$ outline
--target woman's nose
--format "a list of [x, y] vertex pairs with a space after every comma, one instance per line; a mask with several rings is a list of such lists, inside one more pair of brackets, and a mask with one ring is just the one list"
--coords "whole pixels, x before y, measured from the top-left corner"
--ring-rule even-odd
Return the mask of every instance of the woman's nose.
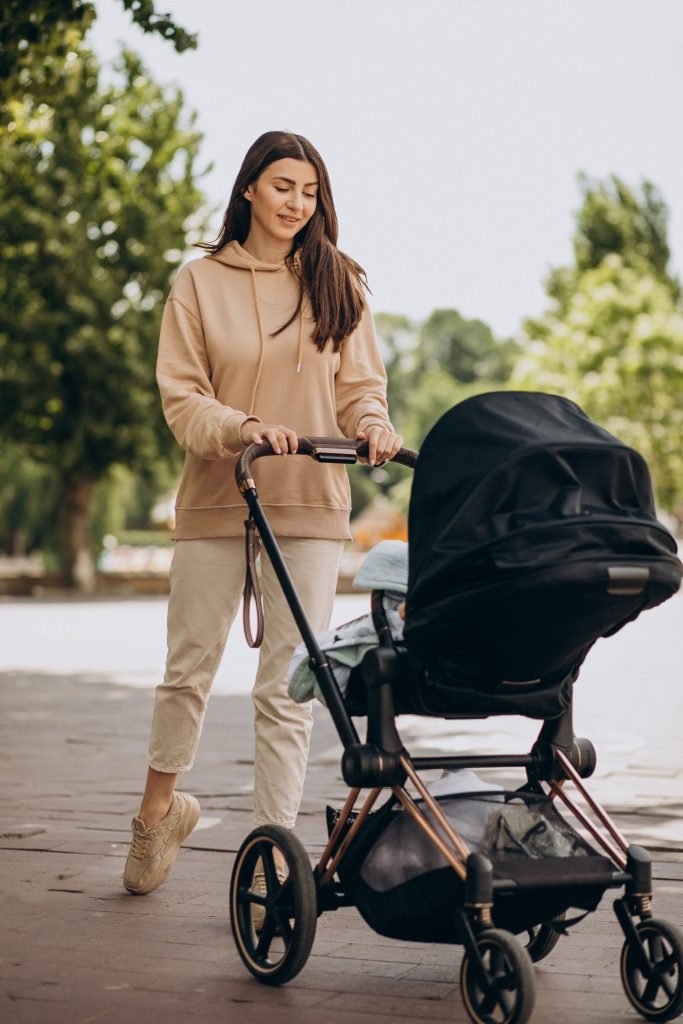
[[297, 210], [301, 210], [303, 207], [303, 195], [299, 192], [293, 191], [288, 200], [288, 204], [292, 209]]

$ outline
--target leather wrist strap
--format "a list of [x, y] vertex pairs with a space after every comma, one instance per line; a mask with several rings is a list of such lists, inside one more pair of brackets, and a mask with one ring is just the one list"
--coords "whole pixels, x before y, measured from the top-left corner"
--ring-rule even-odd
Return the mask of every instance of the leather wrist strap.
[[[245, 521], [246, 569], [245, 580], [243, 592], [243, 624], [245, 637], [250, 648], [259, 648], [262, 642], [264, 629], [262, 597], [256, 566], [256, 561], [260, 548], [260, 543], [254, 521], [251, 517]], [[256, 636], [253, 635], [251, 625], [251, 606], [253, 600], [256, 613]]]

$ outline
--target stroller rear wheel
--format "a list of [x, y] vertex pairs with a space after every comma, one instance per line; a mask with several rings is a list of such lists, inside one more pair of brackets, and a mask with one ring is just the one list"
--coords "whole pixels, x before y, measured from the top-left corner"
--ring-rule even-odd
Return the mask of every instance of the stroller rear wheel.
[[230, 883], [230, 913], [233, 937], [239, 954], [247, 969], [262, 983], [279, 986], [295, 977], [306, 963], [314, 941], [317, 919], [317, 896], [311, 865], [304, 847], [291, 831], [282, 827], [269, 825], [257, 828], [244, 840], [235, 860]]
[[[560, 932], [549, 923], [543, 923], [527, 930], [528, 940], [525, 947], [531, 959], [535, 964], [550, 954], [557, 944], [561, 936]], [[567, 915], [564, 911], [555, 916], [554, 920], [564, 920]]]
[[488, 929], [477, 935], [477, 945], [483, 966], [483, 972], [466, 951], [462, 961], [460, 978], [463, 1001], [468, 1014], [474, 1024], [526, 1024], [533, 1010], [535, 998], [535, 984], [532, 965], [527, 950], [520, 946], [510, 933], [497, 929]]
[[625, 941], [620, 962], [622, 983], [628, 999], [642, 1016], [651, 1021], [668, 1021], [678, 1016], [683, 1009], [683, 933], [676, 927], [661, 919], [648, 918], [635, 925], [640, 942], [640, 947]]

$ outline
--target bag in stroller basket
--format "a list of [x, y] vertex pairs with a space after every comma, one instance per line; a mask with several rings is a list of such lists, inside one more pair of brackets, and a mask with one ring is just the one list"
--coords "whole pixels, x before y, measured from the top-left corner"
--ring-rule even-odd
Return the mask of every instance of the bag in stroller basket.
[[[496, 912], [496, 925], [514, 933], [527, 931], [562, 914], [571, 906], [587, 911], [595, 909], [611, 877], [611, 862], [598, 854], [559, 812], [546, 794], [523, 791], [509, 792], [481, 780], [469, 770], [450, 773], [457, 784], [450, 794], [437, 798], [439, 806], [472, 852], [485, 854], [493, 865], [493, 876], [501, 886]], [[464, 904], [465, 886], [430, 839], [409, 815], [392, 800], [370, 817], [352, 853], [339, 866], [340, 877], [362, 916], [375, 931], [388, 937], [414, 941], [453, 943], [461, 941], [457, 917], [447, 912], [450, 907]], [[328, 808], [328, 830], [336, 823], [339, 814]], [[583, 874], [590, 881], [577, 891], [575, 881]], [[418, 802], [430, 822], [434, 817]], [[575, 885], [567, 886], [568, 870]], [[537, 884], [544, 876], [548, 884], [542, 887]], [[535, 883], [531, 888], [523, 886], [533, 878]], [[510, 884], [509, 892], [503, 887], [506, 878]]]

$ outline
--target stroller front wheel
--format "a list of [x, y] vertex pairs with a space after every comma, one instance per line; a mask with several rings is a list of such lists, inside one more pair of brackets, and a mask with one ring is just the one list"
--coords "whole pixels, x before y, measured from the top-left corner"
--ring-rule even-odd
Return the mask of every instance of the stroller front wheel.
[[527, 952], [507, 931], [496, 929], [486, 929], [477, 936], [477, 947], [481, 958], [483, 969], [465, 952], [461, 966], [460, 980], [463, 1001], [468, 1014], [474, 1024], [526, 1024], [533, 1010], [535, 998], [535, 983], [531, 961]]
[[635, 925], [640, 945], [626, 941], [622, 949], [620, 965], [622, 982], [626, 995], [636, 1010], [648, 1021], [668, 1021], [678, 1016], [683, 1009], [683, 932], [663, 919], [648, 918]]
[[307, 961], [314, 940], [317, 920], [317, 894], [310, 861], [302, 844], [291, 831], [283, 827], [267, 825], [257, 828], [248, 835], [238, 851], [230, 880], [230, 914], [233, 938], [239, 954], [247, 969], [261, 982], [271, 985], [284, 984], [298, 974]]

